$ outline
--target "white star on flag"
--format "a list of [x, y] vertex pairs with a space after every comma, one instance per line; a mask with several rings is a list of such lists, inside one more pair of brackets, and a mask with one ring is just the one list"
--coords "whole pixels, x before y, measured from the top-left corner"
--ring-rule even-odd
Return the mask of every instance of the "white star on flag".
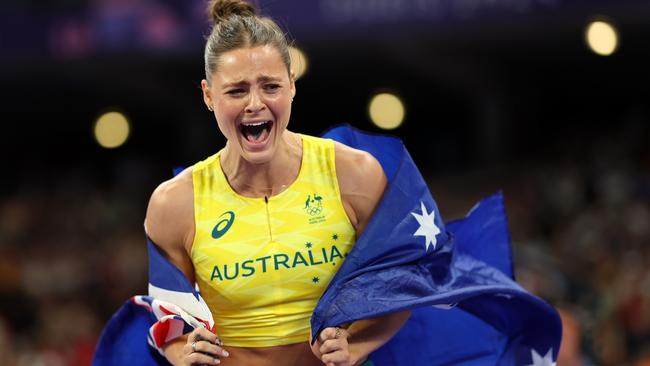
[[421, 207], [422, 213], [421, 215], [414, 212], [411, 213], [415, 218], [418, 222], [420, 226], [414, 234], [414, 236], [424, 236], [426, 244], [425, 245], [427, 251], [430, 245], [431, 245], [435, 251], [437, 242], [436, 235], [440, 233], [440, 229], [436, 226], [434, 222], [435, 216], [435, 209], [429, 214], [423, 202], [421, 200]]
[[544, 356], [545, 357], [541, 357], [534, 349], [531, 349], [531, 354], [533, 363], [530, 365], [526, 365], [529, 366], [556, 366], [556, 362], [553, 362], [552, 355], [552, 348], [550, 348]]

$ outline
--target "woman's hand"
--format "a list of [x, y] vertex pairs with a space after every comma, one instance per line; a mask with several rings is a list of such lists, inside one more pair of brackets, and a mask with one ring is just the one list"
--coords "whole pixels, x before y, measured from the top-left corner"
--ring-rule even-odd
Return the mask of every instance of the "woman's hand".
[[327, 366], [351, 366], [355, 364], [355, 361], [350, 353], [348, 339], [350, 335], [345, 329], [337, 327], [331, 327], [329, 328], [325, 328], [320, 334], [317, 341], [311, 347], [313, 353]]
[[187, 341], [183, 347], [183, 352], [182, 365], [188, 366], [203, 365], [212, 365], [220, 363], [220, 357], [228, 357], [229, 355], [227, 351], [222, 348], [222, 342], [216, 335], [205, 328], [201, 327], [198, 327], [191, 332], [187, 338]]

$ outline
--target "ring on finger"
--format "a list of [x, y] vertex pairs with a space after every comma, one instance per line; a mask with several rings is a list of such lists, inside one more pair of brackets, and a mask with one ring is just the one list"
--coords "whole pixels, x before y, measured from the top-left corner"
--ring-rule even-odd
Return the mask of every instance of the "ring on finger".
[[338, 327], [336, 327], [335, 330], [335, 339], [338, 339], [339, 338], [341, 333], [341, 329]]
[[196, 345], [197, 342], [195, 341], [194, 340], [191, 344], [191, 348], [193, 353], [196, 353], [197, 352]]

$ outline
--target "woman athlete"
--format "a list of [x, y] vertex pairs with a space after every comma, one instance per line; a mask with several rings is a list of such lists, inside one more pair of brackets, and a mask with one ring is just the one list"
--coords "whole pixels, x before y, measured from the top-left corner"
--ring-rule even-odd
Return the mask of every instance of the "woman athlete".
[[386, 179], [379, 163], [369, 154], [329, 140], [298, 134], [287, 130], [296, 89], [286, 37], [271, 18], [258, 16], [251, 5], [241, 0], [218, 0], [209, 3], [214, 24], [205, 47], [205, 78], [201, 83], [205, 105], [212, 111], [227, 142], [223, 149], [160, 185], [153, 193], [148, 206], [145, 227], [148, 235], [192, 283], [196, 282], [215, 319], [216, 334], [200, 327], [164, 346], [165, 357], [174, 365], [328, 365], [343, 366], [363, 364], [369, 354], [389, 340], [409, 318], [409, 312], [401, 312], [323, 330], [311, 346], [310, 320], [314, 307], [347, 253], [366, 226], [386, 187]]

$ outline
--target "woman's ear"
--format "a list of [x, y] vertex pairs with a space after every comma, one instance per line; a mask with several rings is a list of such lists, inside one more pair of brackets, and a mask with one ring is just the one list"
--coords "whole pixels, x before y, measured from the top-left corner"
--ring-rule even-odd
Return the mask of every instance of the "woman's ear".
[[202, 89], [204, 102], [209, 110], [213, 112], [213, 101], [210, 87], [208, 84], [207, 80], [203, 79], [201, 82], [201, 87]]
[[290, 81], [291, 87], [290, 85], [291, 91], [291, 100], [292, 98], [292, 101], [296, 94], [296, 84], [295, 86], [296, 79], [296, 75], [294, 71], [292, 70], [291, 69], [290, 76]]

